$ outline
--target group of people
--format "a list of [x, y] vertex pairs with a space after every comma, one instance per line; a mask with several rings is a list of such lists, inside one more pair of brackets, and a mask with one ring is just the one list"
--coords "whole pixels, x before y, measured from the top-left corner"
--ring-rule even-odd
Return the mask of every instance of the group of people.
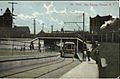
[[[31, 42], [29, 48], [30, 46], [30, 50], [34, 50], [35, 49], [34, 46], [33, 42]], [[38, 46], [39, 52], [41, 52], [41, 46], [40, 42]]]
[[[83, 60], [87, 60], [86, 59], [89, 61], [90, 61], [91, 53], [92, 52], [93, 52], [93, 51], [97, 46], [98, 48], [98, 41], [97, 43], [96, 41], [92, 43], [92, 51], [90, 51], [91, 50], [86, 47], [83, 52]], [[99, 50], [96, 50], [94, 53], [94, 57], [97, 64], [98, 64], [99, 60]]]

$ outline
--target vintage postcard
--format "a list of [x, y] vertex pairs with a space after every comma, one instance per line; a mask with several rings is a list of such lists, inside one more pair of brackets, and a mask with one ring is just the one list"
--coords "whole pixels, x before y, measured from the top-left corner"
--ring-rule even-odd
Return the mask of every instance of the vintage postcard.
[[75, 0], [77, 1], [71, 0], [39, 0], [32, 1], [27, 0], [23, 1], [24, 0], [15, 1], [17, 0], [10, 0], [6, 1], [0, 1], [0, 78], [84, 78], [91, 78], [89, 79], [96, 78], [120, 78], [120, 61], [119, 63], [120, 55], [119, 50], [120, 28], [120, 13], [119, 15], [120, 7], [120, 1], [118, 0]]

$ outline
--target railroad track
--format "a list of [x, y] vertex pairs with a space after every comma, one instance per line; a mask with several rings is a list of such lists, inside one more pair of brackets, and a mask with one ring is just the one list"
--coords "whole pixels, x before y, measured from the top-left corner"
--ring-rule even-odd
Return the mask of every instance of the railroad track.
[[33, 78], [38, 78], [43, 76], [47, 74], [57, 70], [69, 65], [73, 63], [74, 62], [74, 58], [72, 61], [68, 63], [58, 67], [53, 69], [41, 74], [41, 75], [35, 77]]
[[[0, 76], [1, 78], [1, 73], [5, 71], [14, 70], [12, 69], [21, 68], [23, 67], [35, 65], [42, 64], [50, 62], [55, 61], [61, 57], [58, 55], [54, 55], [52, 56], [38, 57], [33, 57], [25, 58], [11, 59], [8, 58], [7, 60], [0, 60]], [[19, 65], [19, 63], [20, 63], [20, 64]], [[18, 65], [15, 65], [16, 64]]]
[[[8, 78], [10, 77], [10, 78], [13, 78], [13, 77], [24, 77], [24, 74], [32, 72], [33, 73], [33, 72], [36, 72], [36, 70], [41, 70], [41, 71], [37, 71], [37, 73], [39, 73], [38, 75], [35, 74], [36, 76], [33, 75], [32, 78], [38, 78], [41, 77], [49, 73], [51, 73], [51, 72], [55, 71], [64, 67], [66, 66], [69, 65], [75, 61], [72, 59], [72, 61], [69, 62], [67, 61], [66, 63], [65, 58], [60, 58], [60, 59], [58, 59], [57, 61], [52, 62], [35, 67], [26, 70], [23, 70], [24, 71], [16, 72], [16, 73], [11, 73], [11, 74], [5, 75], [0, 78], [4, 78], [7, 77]], [[19, 74], [23, 74], [23, 76], [19, 76]], [[50, 65], [52, 68], [51, 69], [47, 69], [50, 68]], [[45, 69], [45, 71], [41, 72], [43, 70]], [[62, 63], [64, 63], [63, 65]], [[27, 77], [29, 77], [28, 75]], [[49, 67], [47, 68], [47, 67]], [[41, 70], [41, 69], [43, 69]], [[61, 65], [60, 65], [61, 64]], [[59, 65], [60, 65], [60, 66]], [[39, 73], [40, 72], [40, 73]], [[18, 76], [17, 75], [18, 75]]]
[[[37, 65], [39, 66], [32, 67], [28, 69], [23, 69], [25, 70], [15, 72], [5, 75], [0, 76], [0, 78], [3, 78], [11, 76], [17, 74], [29, 71], [35, 69], [42, 67], [47, 66], [46, 63], [48, 63], [48, 65], [52, 64], [53, 63], [59, 63], [60, 56], [59, 58], [52, 60], [47, 61], [47, 62], [43, 62], [29, 65], [18, 67], [16, 68], [22, 68], [32, 66]], [[11, 70], [17, 69], [15, 68], [10, 68], [12, 69], [8, 69], [8, 71]], [[6, 71], [7, 71], [7, 70], [6, 69]]]

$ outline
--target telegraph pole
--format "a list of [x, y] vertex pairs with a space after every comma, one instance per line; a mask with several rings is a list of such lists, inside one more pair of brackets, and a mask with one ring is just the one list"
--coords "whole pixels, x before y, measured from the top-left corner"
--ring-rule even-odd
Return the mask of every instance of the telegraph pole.
[[44, 23], [42, 23], [42, 30], [44, 33]]
[[13, 16], [14, 8], [14, 4], [19, 4], [15, 2], [9, 2], [7, 3], [12, 5], [12, 27], [14, 27], [13, 24]]
[[34, 35], [36, 35], [36, 21], [34, 17], [33, 21], [34, 29]]
[[84, 45], [85, 37], [84, 33], [85, 21], [85, 14], [83, 12], [83, 51], [84, 49]]

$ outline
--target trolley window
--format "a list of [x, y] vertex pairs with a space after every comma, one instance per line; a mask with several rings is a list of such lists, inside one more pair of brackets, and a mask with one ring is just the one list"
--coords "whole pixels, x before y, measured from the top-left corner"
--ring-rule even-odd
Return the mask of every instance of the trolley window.
[[75, 49], [75, 45], [73, 44], [65, 44], [64, 47], [64, 49]]

